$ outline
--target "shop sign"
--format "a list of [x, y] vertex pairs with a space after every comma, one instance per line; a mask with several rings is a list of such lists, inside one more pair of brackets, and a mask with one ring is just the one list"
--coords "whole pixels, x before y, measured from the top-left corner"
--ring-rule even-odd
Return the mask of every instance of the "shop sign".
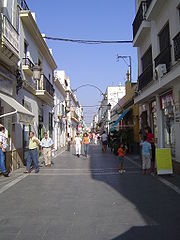
[[171, 149], [169, 148], [156, 148], [156, 157], [157, 169], [157, 173], [158, 175], [165, 174], [173, 174], [172, 162]]

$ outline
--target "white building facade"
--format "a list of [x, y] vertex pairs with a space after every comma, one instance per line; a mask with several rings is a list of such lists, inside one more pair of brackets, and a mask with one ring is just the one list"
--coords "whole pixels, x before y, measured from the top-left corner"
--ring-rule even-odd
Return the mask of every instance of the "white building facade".
[[120, 85], [120, 86], [107, 87], [106, 92], [104, 95], [103, 99], [102, 99], [100, 107], [98, 111], [98, 120], [99, 130], [102, 135], [103, 130], [104, 132], [105, 130], [108, 134], [110, 129], [109, 128], [111, 120], [111, 110], [125, 94], [125, 87]]
[[22, 135], [23, 143], [18, 143], [21, 145], [23, 144], [24, 154], [24, 158], [26, 159], [28, 147], [28, 139], [29, 131], [33, 130], [38, 138], [42, 140], [45, 131], [52, 139], [54, 135], [53, 130], [53, 113], [52, 111], [54, 103], [54, 71], [57, 67], [51, 51], [49, 49], [44, 39], [41, 34], [36, 22], [35, 15], [28, 9], [27, 5], [21, 5], [20, 8], [19, 15], [20, 48], [19, 54], [20, 58], [20, 64], [22, 71], [23, 88], [19, 92], [17, 98], [27, 109], [33, 113], [35, 117], [33, 123], [28, 126], [23, 126], [23, 131]]
[[55, 76], [54, 85], [55, 89], [54, 106], [54, 119], [53, 117], [54, 123], [54, 146], [55, 150], [57, 150], [65, 146], [66, 144], [66, 100], [66, 86], [63, 71], [56, 70], [58, 71], [55, 71]]
[[138, 95], [135, 99], [135, 103], [138, 103], [140, 107], [140, 126], [143, 132], [144, 126], [150, 125], [155, 135], [156, 146], [160, 147], [170, 147], [172, 151], [172, 155], [176, 162], [180, 162], [180, 60], [180, 0], [168, 0], [164, 1], [160, 0], [154, 0], [140, 1], [136, 0], [136, 16], [133, 25], [133, 45], [138, 48], [138, 76]]

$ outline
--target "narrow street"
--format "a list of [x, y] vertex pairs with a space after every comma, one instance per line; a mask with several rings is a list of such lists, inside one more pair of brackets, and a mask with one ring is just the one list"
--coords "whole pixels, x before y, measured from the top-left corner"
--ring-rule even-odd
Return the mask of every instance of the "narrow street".
[[171, 239], [176, 240], [180, 239], [179, 222], [180, 224], [180, 195], [159, 181], [157, 177], [149, 176], [142, 176], [140, 168], [130, 160], [126, 159], [125, 164], [126, 171], [122, 175], [117, 172], [118, 160], [113, 154], [109, 152], [102, 154], [99, 146], [90, 145], [90, 158], [86, 159], [83, 155], [78, 159], [73, 153], [65, 152], [58, 156], [54, 160], [54, 164], [52, 168], [41, 168], [39, 174], [32, 173], [29, 175], [22, 174], [22, 170], [9, 178], [0, 178], [0, 239], [5, 240], [15, 239], [20, 240], [36, 239], [53, 240], [59, 239], [74, 240], [103, 240], [107, 240], [130, 239], [135, 240], [146, 239], [161, 240]]

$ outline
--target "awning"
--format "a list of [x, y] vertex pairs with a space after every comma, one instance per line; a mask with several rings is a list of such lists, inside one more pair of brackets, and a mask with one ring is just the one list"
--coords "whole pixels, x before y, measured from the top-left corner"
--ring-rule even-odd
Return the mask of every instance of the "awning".
[[129, 109], [124, 110], [122, 113], [112, 126], [112, 128], [116, 126], [123, 118], [129, 111], [131, 108], [127, 108]]
[[0, 93], [0, 99], [1, 99], [5, 102], [12, 108], [14, 109], [14, 112], [4, 113], [6, 114], [0, 115], [0, 118], [12, 115], [16, 115], [16, 121], [14, 122], [25, 124], [32, 124], [33, 122], [34, 115], [19, 103], [12, 97], [4, 94]]

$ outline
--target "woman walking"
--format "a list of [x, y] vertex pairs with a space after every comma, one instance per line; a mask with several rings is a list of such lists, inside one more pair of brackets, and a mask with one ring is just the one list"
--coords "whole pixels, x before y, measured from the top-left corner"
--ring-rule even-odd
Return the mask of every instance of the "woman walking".
[[83, 138], [84, 152], [87, 159], [88, 157], [89, 146], [90, 140], [89, 135], [86, 133], [85, 132]]

